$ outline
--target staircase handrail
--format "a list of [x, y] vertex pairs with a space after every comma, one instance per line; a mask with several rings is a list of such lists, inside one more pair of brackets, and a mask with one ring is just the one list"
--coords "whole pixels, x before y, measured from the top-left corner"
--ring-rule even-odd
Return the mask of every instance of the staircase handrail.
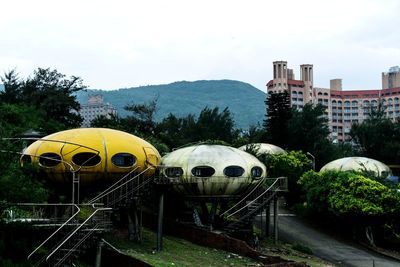
[[142, 180], [140, 184], [139, 184], [129, 192], [125, 194], [121, 194], [120, 197], [121, 199], [112, 201], [113, 202], [107, 203], [107, 206], [109, 206], [113, 205], [119, 201], [123, 198], [132, 193], [137, 191], [146, 185], [153, 180], [152, 177], [151, 177], [144, 180]]
[[[262, 199], [258, 204], [256, 208], [252, 210], [247, 210], [247, 213], [246, 213], [239, 218], [238, 221], [243, 221], [244, 219], [249, 217], [260, 210], [260, 209], [264, 207], [264, 205], [268, 202], [276, 195], [278, 191], [276, 190], [266, 190], [262, 195], [263, 198]], [[232, 216], [242, 211], [252, 205], [255, 201], [249, 203], [241, 209], [234, 214], [232, 214]], [[236, 222], [232, 223], [235, 224], [235, 223]]]
[[[136, 167], [127, 173], [117, 181], [113, 184], [98, 195], [92, 199], [88, 201], [89, 204], [96, 203], [94, 202], [111, 192], [107, 192], [111, 190], [126, 178], [133, 173], [140, 167], [136, 166]], [[134, 179], [136, 177], [135, 175]]]
[[[112, 193], [116, 190], [120, 188], [130, 182], [136, 179], [146, 172], [150, 169], [151, 169], [151, 167], [147, 167], [147, 168], [135, 176], [121, 184], [117, 187], [112, 189], [112, 190], [107, 189], [102, 193], [98, 196], [89, 201], [88, 204], [93, 204], [100, 199]], [[135, 191], [140, 188], [139, 186], [135, 188]], [[116, 184], [124, 178], [121, 178]], [[110, 186], [113, 187], [114, 185]], [[126, 174], [125, 178], [127, 176]], [[110, 192], [107, 192], [108, 191]]]
[[260, 180], [252, 190], [234, 205], [221, 214], [219, 215], [222, 216], [223, 216], [228, 213], [232, 210], [236, 208], [238, 206], [243, 202], [247, 200], [261, 185], [263, 185], [266, 179], [267, 178], [264, 178]]
[[106, 208], [108, 207], [102, 208], [98, 208], [94, 205], [96, 204], [92, 204], [93, 209], [95, 209], [93, 213], [83, 222], [73, 230], [71, 234], [64, 239], [46, 258], [46, 261], [48, 261], [50, 257], [62, 247], [70, 238], [86, 224], [95, 214], [99, 211], [111, 210], [113, 208]]
[[[226, 218], [229, 218], [244, 210], [246, 208], [251, 205], [266, 194], [270, 192], [275, 192], [280, 186], [280, 180], [285, 179], [287, 178], [285, 177], [278, 177], [270, 186], [255, 198], [245, 205], [239, 209], [226, 216]], [[277, 188], [274, 190], [272, 189]]]
[[44, 241], [33, 251], [28, 255], [27, 259], [29, 260], [32, 255], [36, 253], [36, 251], [37, 251], [46, 243], [58, 232], [73, 219], [79, 214], [80, 210], [79, 206], [75, 204], [63, 204], [65, 205], [69, 205], [73, 206], [78, 210], [66, 221], [55, 231]]
[[[278, 183], [278, 179], [280, 178], [277, 178], [271, 185], [255, 198], [244, 205], [244, 206], [230, 214], [229, 214], [225, 217], [229, 218], [233, 216], [247, 208], [249, 206], [256, 202], [256, 201], [262, 197], [266, 194], [270, 192], [272, 192], [273, 187]], [[279, 185], [278, 186], [279, 188]]]
[[60, 266], [75, 250], [83, 243], [89, 238], [99, 225], [101, 225], [101, 223], [98, 223], [88, 231], [67, 253], [66, 252], [63, 256], [54, 266]]

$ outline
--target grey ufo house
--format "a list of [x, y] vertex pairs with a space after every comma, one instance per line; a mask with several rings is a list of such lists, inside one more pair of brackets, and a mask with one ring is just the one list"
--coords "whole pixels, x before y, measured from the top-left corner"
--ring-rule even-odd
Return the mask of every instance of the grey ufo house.
[[182, 195], [192, 197], [201, 197], [205, 198], [210, 197], [231, 197], [245, 192], [251, 188], [262, 179], [266, 178], [266, 167], [255, 157], [248, 153], [232, 147], [217, 145], [195, 145], [176, 150], [164, 156], [161, 161], [161, 175], [171, 180], [174, 184], [174, 189]]
[[278, 146], [272, 144], [264, 143], [251, 143], [253, 144], [248, 144], [240, 147], [237, 149], [244, 151], [248, 150], [246, 149], [251, 149], [253, 148], [257, 150], [257, 156], [267, 154], [282, 154], [286, 153], [286, 151]]
[[370, 158], [362, 157], [347, 157], [345, 158], [338, 159], [328, 163], [321, 168], [320, 172], [331, 170], [344, 171], [364, 171], [373, 172], [375, 176], [386, 177], [392, 173], [389, 167], [385, 164], [379, 161]]

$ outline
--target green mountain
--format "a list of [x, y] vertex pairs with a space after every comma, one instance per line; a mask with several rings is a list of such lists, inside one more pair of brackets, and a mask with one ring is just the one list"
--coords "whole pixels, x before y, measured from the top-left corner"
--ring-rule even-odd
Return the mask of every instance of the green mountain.
[[247, 129], [252, 125], [262, 124], [265, 112], [265, 101], [266, 94], [258, 89], [249, 84], [237, 81], [229, 80], [213, 80], [209, 81], [203, 80], [191, 82], [184, 81], [163, 85], [153, 85], [107, 91], [90, 89], [84, 92], [79, 92], [77, 96], [78, 100], [81, 104], [86, 104], [89, 95], [100, 94], [104, 96], [104, 101], [113, 105], [117, 109], [119, 116], [126, 116], [128, 113], [123, 109], [125, 105], [134, 103], [137, 104], [146, 103], [156, 98], [158, 99], [157, 104], [158, 109], [155, 118], [158, 122], [171, 113], [178, 117], [182, 117], [191, 114], [198, 115], [203, 108], [208, 107], [210, 108], [219, 107], [221, 112], [227, 106], [233, 115], [237, 128]]

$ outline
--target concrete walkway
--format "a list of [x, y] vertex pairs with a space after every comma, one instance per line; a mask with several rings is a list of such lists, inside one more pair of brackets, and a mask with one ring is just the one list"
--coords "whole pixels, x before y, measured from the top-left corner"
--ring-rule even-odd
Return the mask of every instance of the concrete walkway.
[[[400, 262], [373, 252], [360, 246], [343, 242], [338, 240], [331, 236], [316, 230], [304, 221], [292, 214], [286, 211], [281, 209], [279, 213], [278, 221], [279, 228], [278, 235], [280, 240], [289, 243], [300, 243], [310, 248], [315, 255], [332, 263], [338, 266], [375, 267], [400, 267]], [[269, 229], [273, 229], [272, 223]], [[271, 222], [273, 217], [271, 212]]]

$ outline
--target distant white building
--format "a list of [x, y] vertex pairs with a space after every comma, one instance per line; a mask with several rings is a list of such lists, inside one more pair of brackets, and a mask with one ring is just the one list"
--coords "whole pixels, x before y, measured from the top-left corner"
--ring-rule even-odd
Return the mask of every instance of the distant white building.
[[83, 117], [83, 121], [81, 127], [90, 127], [91, 122], [96, 118], [102, 115], [108, 117], [106, 118], [111, 118], [111, 115], [117, 115], [117, 110], [109, 103], [104, 103], [104, 101], [103, 96], [98, 94], [99, 95], [93, 95], [88, 97], [88, 103], [84, 105], [81, 105], [81, 108], [79, 112], [82, 117]]

